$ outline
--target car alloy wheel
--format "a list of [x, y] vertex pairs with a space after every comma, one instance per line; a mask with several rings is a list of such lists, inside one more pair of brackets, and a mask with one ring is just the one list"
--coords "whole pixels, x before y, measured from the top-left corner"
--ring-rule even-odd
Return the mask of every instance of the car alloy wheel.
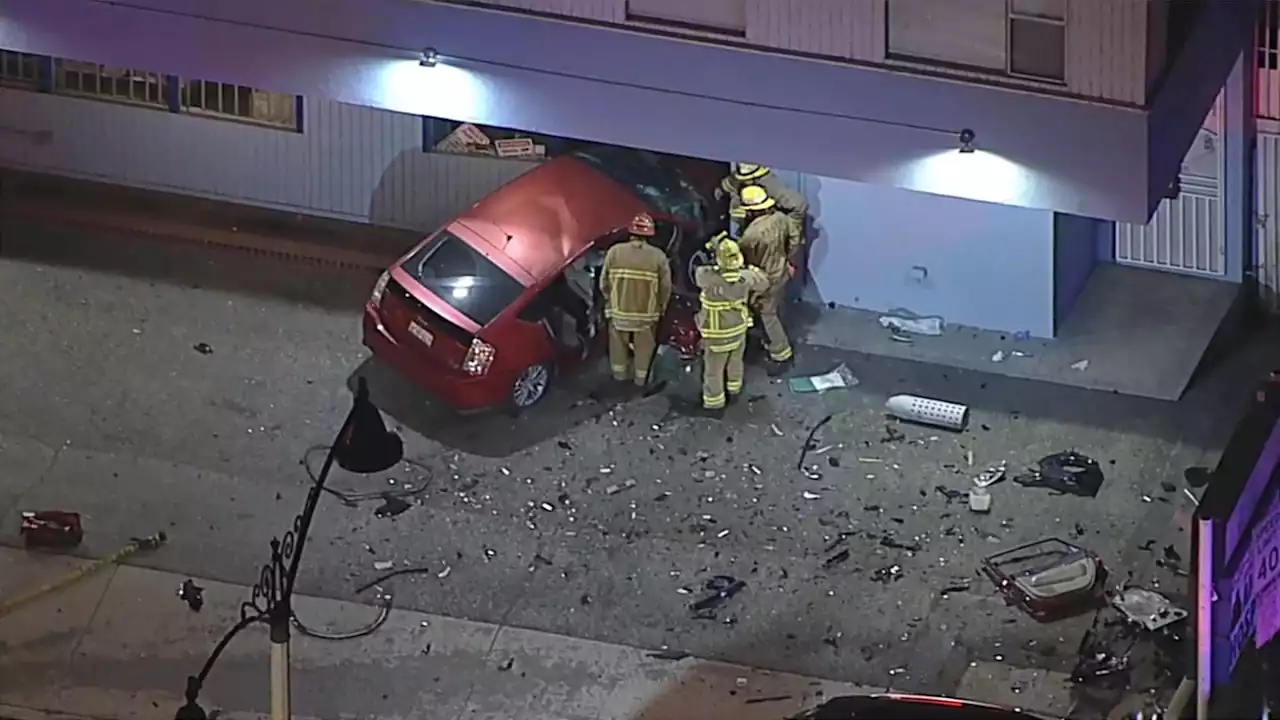
[[512, 402], [516, 408], [523, 409], [530, 407], [543, 398], [549, 386], [551, 373], [547, 365], [538, 364], [527, 367], [516, 380], [512, 390]]

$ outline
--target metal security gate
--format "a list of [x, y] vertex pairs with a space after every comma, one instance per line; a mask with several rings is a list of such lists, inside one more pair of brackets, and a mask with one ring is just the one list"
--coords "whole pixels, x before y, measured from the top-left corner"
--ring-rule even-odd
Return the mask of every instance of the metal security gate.
[[1120, 264], [1177, 272], [1219, 277], [1226, 273], [1224, 231], [1217, 180], [1183, 178], [1180, 196], [1162, 201], [1148, 225], [1116, 223], [1115, 260]]
[[1163, 200], [1148, 224], [1116, 223], [1113, 259], [1119, 264], [1220, 278], [1226, 274], [1225, 227], [1221, 209], [1220, 181], [1224, 159], [1220, 151], [1219, 132], [1222, 99], [1221, 95], [1209, 113], [1199, 135], [1184, 159], [1179, 180], [1180, 190], [1178, 197]]
[[1280, 312], [1280, 134], [1260, 133], [1257, 139], [1256, 180], [1256, 208], [1258, 223], [1256, 260], [1258, 289], [1267, 308], [1273, 312]]

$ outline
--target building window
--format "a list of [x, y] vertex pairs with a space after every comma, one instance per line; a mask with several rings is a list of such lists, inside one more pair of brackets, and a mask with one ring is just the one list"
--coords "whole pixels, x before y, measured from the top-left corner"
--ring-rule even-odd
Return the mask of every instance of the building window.
[[626, 0], [627, 20], [644, 23], [666, 25], [678, 28], [744, 36], [746, 32], [746, 0]]
[[180, 107], [183, 112], [229, 118], [291, 129], [296, 129], [298, 125], [297, 109], [297, 96], [259, 90], [245, 86], [201, 80], [182, 81], [180, 93]]
[[60, 59], [55, 62], [55, 92], [160, 108], [169, 107], [164, 92], [164, 78], [158, 74], [129, 69], [110, 67], [92, 63]]
[[30, 89], [37, 89], [42, 81], [41, 72], [43, 65], [42, 60], [39, 56], [5, 50], [0, 50], [0, 84], [15, 87]]
[[893, 0], [887, 4], [886, 43], [889, 56], [894, 59], [929, 62], [946, 66], [976, 69], [1061, 83], [1065, 78], [1065, 0]]

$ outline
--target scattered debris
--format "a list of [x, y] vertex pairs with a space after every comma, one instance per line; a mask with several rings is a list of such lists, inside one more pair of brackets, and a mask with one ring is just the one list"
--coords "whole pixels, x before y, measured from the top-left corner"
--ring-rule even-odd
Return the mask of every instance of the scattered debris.
[[879, 441], [883, 444], [888, 444], [900, 442], [906, 440], [906, 435], [891, 424], [886, 422], [884, 425], [884, 434]]
[[982, 571], [992, 581], [1008, 603], [1018, 607], [1037, 620], [1045, 621], [1074, 616], [1100, 606], [1104, 600], [1103, 591], [1108, 573], [1106, 567], [1093, 552], [1057, 538], [1047, 538], [989, 556], [982, 561]]
[[177, 593], [178, 597], [194, 612], [200, 612], [204, 605], [203, 588], [195, 583], [192, 579], [186, 579], [179, 587]]
[[791, 378], [788, 382], [790, 390], [795, 393], [820, 393], [830, 390], [854, 387], [858, 385], [858, 381], [846, 364], [842, 363], [830, 372], [817, 375]]
[[968, 494], [968, 504], [971, 511], [982, 514], [989, 513], [992, 505], [992, 497], [987, 489], [981, 487], [977, 487], [970, 490]]
[[382, 571], [389, 570], [394, 567], [394, 562], [390, 561], [376, 561], [373, 565], [375, 570]]
[[610, 485], [605, 488], [605, 493], [608, 495], [615, 495], [623, 491], [636, 487], [638, 482], [633, 479], [628, 479], [622, 483]]
[[1087, 370], [1090, 364], [1090, 360], [1084, 359], [1071, 364], [1071, 368], [1075, 370], [1083, 372], [1083, 371]]
[[902, 569], [900, 565], [896, 564], [875, 569], [871, 574], [871, 580], [884, 584], [899, 580], [903, 577], [902, 573]]
[[820, 494], [808, 491], [804, 491], [801, 496], [806, 500], [815, 500], [821, 498]]
[[815, 437], [820, 430], [833, 419], [834, 415], [828, 414], [818, 421], [809, 431], [802, 445], [798, 460], [796, 465], [797, 469], [803, 471], [806, 459], [810, 451], [814, 450], [815, 446]]
[[193, 345], [193, 349], [197, 352], [203, 355], [209, 355], [213, 353], [213, 349], [212, 346], [204, 342], [200, 342]]
[[705, 582], [704, 589], [710, 594], [691, 604], [690, 609], [696, 618], [703, 619], [713, 619], [717, 610], [746, 587], [746, 582], [731, 576], [723, 575], [716, 575]]
[[773, 702], [781, 702], [793, 699], [793, 695], [776, 695], [772, 696], [752, 698], [745, 700], [745, 704], [757, 704]]
[[668, 661], [680, 661], [691, 657], [690, 653], [682, 651], [668, 650], [659, 651], [648, 653], [647, 657], [654, 659]]
[[1095, 459], [1074, 451], [1065, 451], [1048, 455], [1038, 460], [1037, 467], [1013, 478], [1014, 482], [1029, 488], [1046, 488], [1060, 493], [1083, 497], [1096, 497], [1105, 479], [1105, 475]]
[[514, 665], [514, 658], [509, 658], [499, 665], [497, 669], [503, 672], [508, 671], [512, 669]]
[[1006, 478], [1007, 468], [1007, 464], [1003, 461], [988, 468], [973, 479], [973, 484], [978, 488], [988, 488], [1000, 482]]
[[1188, 612], [1172, 603], [1169, 599], [1159, 593], [1142, 588], [1132, 587], [1121, 590], [1111, 598], [1111, 605], [1121, 612], [1128, 620], [1151, 632], [1159, 631], [1188, 617]]
[[823, 569], [830, 569], [849, 560], [851, 556], [850, 550], [844, 549], [826, 559], [823, 564]]
[[880, 326], [888, 330], [895, 335], [913, 335], [936, 336], [942, 335], [945, 324], [943, 318], [936, 316], [917, 316], [894, 313], [896, 314], [880, 316], [878, 321]]
[[55, 511], [22, 511], [19, 533], [27, 548], [66, 549], [78, 547], [83, 540], [84, 531], [80, 514], [75, 512]]
[[384, 503], [375, 509], [375, 516], [381, 518], [393, 518], [407, 511], [412, 506], [399, 493], [391, 491], [386, 491], [380, 495]]
[[1006, 356], [1004, 351], [997, 351], [991, 356], [990, 361], [994, 363], [999, 363], [1003, 361]]
[[954, 593], [963, 592], [967, 592], [971, 590], [972, 584], [970, 580], [966, 580], [943, 587], [939, 592], [940, 597], [945, 598]]
[[887, 413], [902, 420], [934, 426], [956, 431], [963, 430], [967, 424], [969, 412], [967, 406], [946, 401], [904, 394], [889, 397], [885, 407]]

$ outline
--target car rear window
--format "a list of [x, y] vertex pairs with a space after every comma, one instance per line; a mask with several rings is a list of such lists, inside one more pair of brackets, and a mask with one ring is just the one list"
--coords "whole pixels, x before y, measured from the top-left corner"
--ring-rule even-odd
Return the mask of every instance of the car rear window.
[[437, 236], [437, 240], [421, 248], [402, 264], [402, 268], [425, 288], [456, 310], [483, 327], [488, 324], [523, 294], [524, 286], [461, 239], [445, 230]]

